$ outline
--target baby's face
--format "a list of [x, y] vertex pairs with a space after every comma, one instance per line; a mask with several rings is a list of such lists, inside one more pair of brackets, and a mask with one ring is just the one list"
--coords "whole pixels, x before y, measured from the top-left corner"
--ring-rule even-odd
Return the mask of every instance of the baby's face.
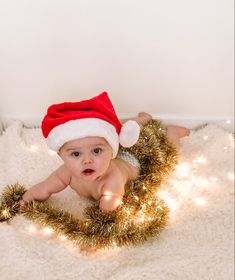
[[105, 139], [101, 137], [86, 137], [84, 138], [70, 141], [64, 144], [58, 153], [64, 162], [66, 166], [71, 172], [75, 177], [80, 178], [87, 181], [92, 181], [105, 174], [110, 164], [113, 154], [111, 146], [107, 143]]

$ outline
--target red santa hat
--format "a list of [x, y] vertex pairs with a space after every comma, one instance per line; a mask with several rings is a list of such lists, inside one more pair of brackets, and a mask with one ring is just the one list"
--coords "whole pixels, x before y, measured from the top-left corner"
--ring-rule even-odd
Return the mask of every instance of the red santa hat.
[[129, 147], [134, 145], [138, 141], [140, 130], [140, 128], [136, 121], [130, 120], [122, 125], [119, 120], [116, 114], [113, 106], [106, 92], [104, 92], [99, 95], [90, 99], [77, 102], [68, 102], [52, 105], [48, 108], [47, 113], [42, 122], [42, 129], [43, 135], [46, 139], [48, 145], [52, 150], [57, 151], [67, 142], [73, 140], [91, 136], [96, 136], [103, 137], [109, 143], [113, 150], [113, 158], [116, 157], [120, 143], [124, 147]]

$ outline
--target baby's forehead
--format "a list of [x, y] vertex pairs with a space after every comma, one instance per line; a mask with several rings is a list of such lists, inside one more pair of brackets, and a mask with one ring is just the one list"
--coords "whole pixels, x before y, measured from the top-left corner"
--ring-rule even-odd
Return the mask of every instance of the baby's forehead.
[[104, 146], [109, 145], [105, 138], [96, 136], [88, 136], [90, 137], [86, 137], [69, 141], [64, 144], [63, 147], [66, 148], [74, 147], [77, 148], [83, 148], [102, 145]]

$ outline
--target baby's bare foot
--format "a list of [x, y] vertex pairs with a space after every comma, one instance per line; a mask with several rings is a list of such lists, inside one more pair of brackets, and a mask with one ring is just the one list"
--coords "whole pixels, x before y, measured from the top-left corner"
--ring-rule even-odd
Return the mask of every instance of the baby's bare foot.
[[152, 120], [152, 116], [149, 114], [145, 112], [140, 112], [138, 115], [139, 119], [140, 117], [140, 122], [142, 125], [146, 125], [147, 124]]
[[176, 146], [178, 149], [180, 146], [180, 138], [191, 135], [190, 134], [190, 130], [186, 128], [178, 126], [170, 125], [171, 126], [167, 126], [166, 132], [168, 137]]

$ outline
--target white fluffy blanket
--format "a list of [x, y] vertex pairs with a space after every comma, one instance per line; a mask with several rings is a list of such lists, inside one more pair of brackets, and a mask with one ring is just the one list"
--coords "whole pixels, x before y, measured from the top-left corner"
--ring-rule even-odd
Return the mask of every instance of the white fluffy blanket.
[[[233, 242], [234, 232], [234, 163], [233, 159], [234, 151], [233, 135], [221, 128], [214, 125], [209, 125], [192, 132], [190, 136], [182, 140], [181, 161], [163, 188], [161, 194], [167, 201], [171, 209], [170, 221], [167, 227], [157, 239], [151, 240], [140, 246], [125, 248], [115, 248], [111, 250], [104, 250], [92, 255], [84, 255], [67, 240], [63, 240], [42, 228], [38, 227], [19, 215], [9, 223], [0, 223], [0, 279], [4, 280], [17, 279], [53, 280], [66, 279], [93, 279], [120, 280], [152, 279], [165, 280], [178, 279], [182, 280], [205, 279], [232, 280], [234, 269], [234, 246]], [[8, 184], [21, 183], [28, 187], [44, 178], [57, 166], [61, 163], [56, 154], [49, 151], [46, 146], [39, 129], [33, 129], [23, 128], [20, 122], [13, 122], [0, 137], [0, 192]], [[64, 192], [54, 196], [53, 200], [74, 213], [78, 213], [88, 202], [74, 194], [68, 187]]]

